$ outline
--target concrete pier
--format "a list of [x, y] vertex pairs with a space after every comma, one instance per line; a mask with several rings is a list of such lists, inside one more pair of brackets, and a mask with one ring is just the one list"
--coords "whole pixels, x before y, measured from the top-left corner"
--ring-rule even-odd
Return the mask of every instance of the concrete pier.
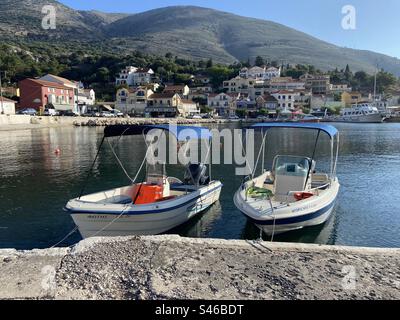
[[28, 251], [0, 250], [0, 298], [5, 299], [400, 299], [400, 249], [380, 249], [246, 241], [181, 238], [177, 236], [166, 235], [162, 236], [115, 238], [95, 238], [84, 240], [72, 248], [62, 248]]

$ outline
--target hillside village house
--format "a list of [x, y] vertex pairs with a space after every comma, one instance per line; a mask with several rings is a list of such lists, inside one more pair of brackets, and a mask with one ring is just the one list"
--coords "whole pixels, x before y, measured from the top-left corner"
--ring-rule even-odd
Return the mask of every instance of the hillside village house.
[[273, 92], [273, 91], [282, 90], [305, 90], [305, 83], [304, 81], [296, 80], [290, 77], [278, 77], [270, 80], [267, 84], [268, 91]]
[[190, 92], [190, 88], [186, 85], [169, 85], [171, 86], [166, 86], [163, 91], [165, 93], [176, 93], [183, 97], [187, 98], [189, 96]]
[[186, 117], [191, 116], [198, 114], [200, 114], [200, 110], [199, 105], [191, 100], [187, 99], [182, 99], [181, 102], [181, 107], [179, 108], [180, 112], [180, 116]]
[[240, 95], [239, 93], [223, 93], [215, 94], [213, 93], [208, 95], [207, 103], [208, 107], [212, 109], [220, 116], [225, 116], [234, 115], [236, 111], [237, 106], [236, 105], [237, 100], [239, 99]]
[[80, 113], [82, 114], [87, 112], [89, 106], [93, 106], [94, 105], [96, 100], [95, 95], [95, 91], [92, 89], [79, 89], [77, 99], [78, 108]]
[[334, 93], [340, 94], [344, 92], [351, 92], [352, 90], [353, 89], [346, 84], [330, 84], [329, 89], [329, 90], [331, 94], [336, 94]]
[[211, 79], [208, 77], [200, 75], [198, 75], [194, 77], [193, 81], [195, 86], [207, 86], [211, 83]]
[[347, 107], [349, 107], [354, 104], [360, 103], [362, 100], [362, 94], [359, 92], [343, 92], [341, 96], [342, 103]]
[[116, 96], [116, 105], [115, 103], [116, 108], [126, 114], [144, 115], [146, 107], [147, 107], [149, 98], [154, 92], [146, 87], [140, 87], [136, 88], [122, 88], [117, 91]]
[[256, 96], [256, 92], [259, 92], [259, 96], [264, 90], [264, 80], [258, 80], [251, 78], [243, 78], [238, 76], [230, 80], [223, 82], [223, 88], [227, 93], [248, 94], [250, 98], [254, 100]]
[[77, 112], [81, 112], [78, 108], [78, 103], [79, 83], [74, 81], [73, 81], [57, 76], [50, 74], [48, 74], [38, 79], [41, 80], [56, 83], [63, 86], [68, 88], [72, 91], [73, 95], [72, 101], [71, 102], [73, 103], [73, 107], [72, 111]]
[[15, 106], [16, 102], [10, 99], [4, 97], [0, 97], [0, 115], [4, 114], [5, 115], [14, 115], [15, 113]]
[[320, 94], [325, 95], [329, 93], [330, 87], [330, 76], [328, 75], [311, 75], [307, 74], [300, 77], [300, 80], [305, 81], [305, 88], [311, 90], [313, 94]]
[[55, 82], [51, 82], [38, 79], [26, 79], [19, 82], [20, 94], [21, 96], [19, 106], [22, 108], [33, 108], [39, 111], [43, 111], [47, 105], [52, 105], [57, 111], [71, 111], [75, 109], [74, 96], [75, 98], [74, 90], [71, 88]]
[[117, 86], [122, 85], [127, 85], [131, 87], [144, 85], [149, 84], [152, 82], [154, 76], [154, 72], [152, 69], [148, 68], [139, 68], [132, 66], [128, 66], [120, 72], [116, 79], [116, 84]]
[[256, 101], [257, 109], [265, 109], [269, 111], [269, 113], [275, 113], [279, 106], [279, 103], [277, 99], [273, 96], [269, 94], [265, 94], [265, 95], [257, 97]]
[[300, 91], [292, 90], [283, 90], [275, 92], [270, 94], [278, 101], [278, 109], [287, 111], [294, 110], [296, 107], [296, 99], [299, 99], [300, 93], [301, 95]]
[[208, 94], [213, 92], [213, 90], [211, 86], [200, 86], [196, 87], [190, 87], [190, 89], [188, 99], [192, 99], [197, 98], [207, 99], [207, 96]]
[[239, 73], [239, 77], [244, 78], [248, 78], [265, 80], [269, 80], [275, 77], [279, 77], [281, 73], [281, 69], [279, 68], [271, 67], [267, 68], [266, 66], [261, 67], [255, 66], [256, 67], [248, 68], [242, 68]]
[[236, 109], [239, 110], [245, 110], [249, 114], [253, 113], [257, 111], [257, 108], [256, 101], [250, 99], [249, 95], [247, 94], [240, 94], [238, 98], [236, 100]]
[[182, 100], [178, 93], [169, 92], [167, 93], [154, 93], [149, 97], [148, 104], [145, 110], [145, 112], [149, 114], [153, 117], [157, 117], [161, 116], [168, 117], [175, 117], [183, 112]]

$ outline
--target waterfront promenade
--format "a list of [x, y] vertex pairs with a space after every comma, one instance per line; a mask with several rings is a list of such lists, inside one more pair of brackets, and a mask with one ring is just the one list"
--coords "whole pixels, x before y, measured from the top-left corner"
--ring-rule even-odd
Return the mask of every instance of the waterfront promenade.
[[162, 236], [115, 238], [94, 238], [85, 240], [71, 248], [58, 248], [32, 251], [0, 250], [0, 298], [13, 299], [400, 299], [400, 249], [381, 249], [249, 241], [182, 238], [178, 236], [166, 235]]

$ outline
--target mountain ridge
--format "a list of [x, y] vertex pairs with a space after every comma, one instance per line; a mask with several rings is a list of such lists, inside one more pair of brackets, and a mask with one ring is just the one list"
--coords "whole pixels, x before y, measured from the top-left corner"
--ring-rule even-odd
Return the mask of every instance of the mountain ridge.
[[[354, 71], [363, 70], [370, 73], [375, 71], [376, 65], [400, 77], [400, 59], [367, 50], [360, 50], [341, 47], [278, 23], [266, 20], [241, 16], [208, 8], [193, 6], [172, 6], [155, 9], [140, 13], [106, 13], [94, 10], [89, 11], [75, 10], [54, 0], [3, 0], [0, 4], [0, 38], [16, 36], [21, 40], [34, 40], [38, 38], [50, 42], [55, 39], [66, 41], [86, 41], [102, 43], [113, 49], [122, 53], [129, 53], [132, 49], [154, 54], [164, 54], [168, 52], [183, 58], [196, 59], [212, 59], [216, 62], [225, 63], [232, 63], [239, 60], [243, 61], [249, 59], [254, 60], [256, 56], [261, 56], [269, 60], [275, 60], [285, 63], [314, 65], [322, 70], [344, 68], [348, 63]], [[57, 30], [41, 30], [41, 20], [44, 16], [41, 12], [41, 7], [46, 4], [55, 5], [57, 12]]]

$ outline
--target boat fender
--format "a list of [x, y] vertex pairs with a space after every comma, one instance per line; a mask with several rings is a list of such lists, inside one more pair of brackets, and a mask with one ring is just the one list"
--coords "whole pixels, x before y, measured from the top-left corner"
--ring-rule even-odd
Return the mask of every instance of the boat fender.
[[303, 200], [308, 199], [314, 196], [314, 194], [309, 192], [298, 192], [294, 194], [294, 198], [298, 201], [299, 201]]

